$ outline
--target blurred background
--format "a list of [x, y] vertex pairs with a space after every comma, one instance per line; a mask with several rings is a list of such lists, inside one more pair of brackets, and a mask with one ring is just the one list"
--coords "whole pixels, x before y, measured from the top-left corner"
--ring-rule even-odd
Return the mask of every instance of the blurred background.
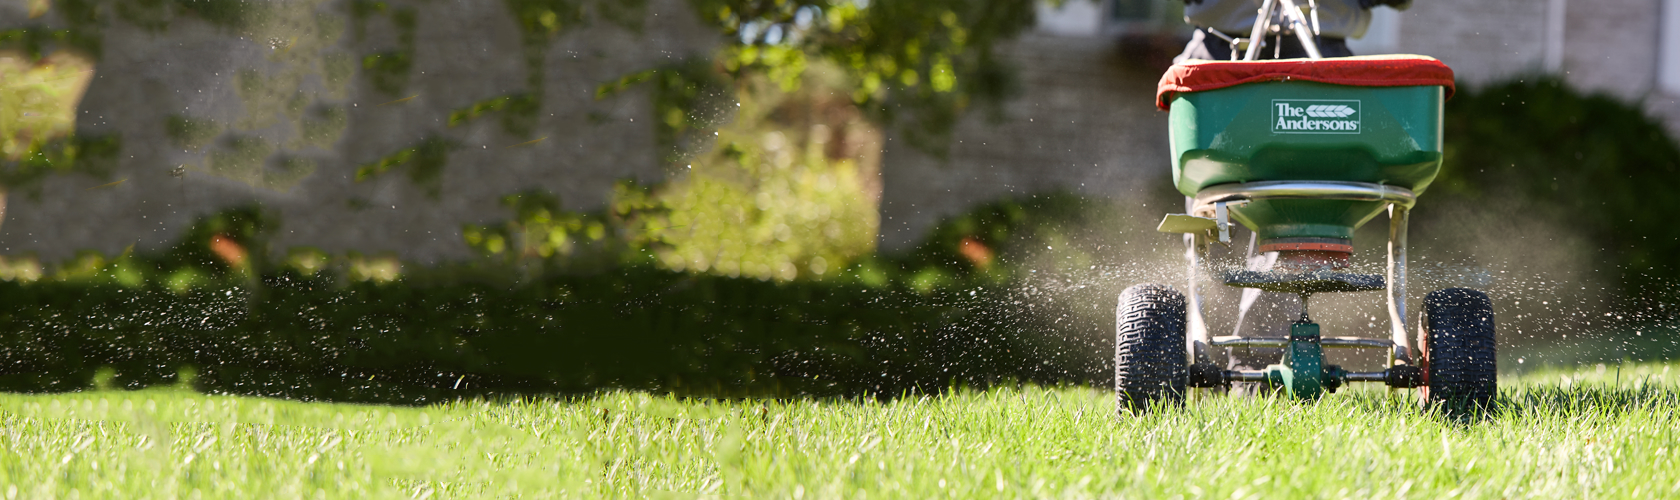
[[[1183, 211], [1170, 181], [1165, 114], [1153, 106], [1155, 84], [1190, 37], [1181, 2], [1170, 0], [504, 0], [7, 0], [0, 4], [0, 274], [7, 303], [0, 384], [17, 391], [81, 388], [102, 367], [138, 388], [194, 370], [209, 390], [405, 402], [469, 391], [574, 391], [613, 386], [708, 393], [886, 393], [1009, 380], [1102, 383], [1111, 369], [1114, 296], [1132, 283], [1184, 281], [1178, 238], [1153, 231], [1162, 213]], [[1460, 92], [1447, 105], [1445, 172], [1413, 212], [1414, 303], [1429, 289], [1468, 285], [1491, 292], [1500, 318], [1501, 369], [1676, 357], [1680, 232], [1666, 215], [1679, 206], [1680, 3], [1673, 0], [1419, 0], [1403, 11], [1378, 6], [1355, 54], [1429, 54], [1455, 69]], [[1330, 334], [1382, 336], [1384, 312], [1377, 294], [1347, 294], [1314, 302]], [[1355, 263], [1381, 272], [1381, 220], [1359, 233]], [[1216, 288], [1209, 297], [1213, 330], [1231, 329], [1237, 294]]]

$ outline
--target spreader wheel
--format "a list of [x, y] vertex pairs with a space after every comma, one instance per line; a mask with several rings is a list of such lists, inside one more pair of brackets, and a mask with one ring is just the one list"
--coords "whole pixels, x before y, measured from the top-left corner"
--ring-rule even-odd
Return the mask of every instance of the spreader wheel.
[[1115, 367], [1115, 385], [1118, 410], [1122, 413], [1147, 411], [1153, 402], [1182, 404], [1187, 383], [1186, 358], [1186, 302], [1183, 295], [1169, 286], [1153, 284], [1131, 286], [1120, 294], [1117, 316]]
[[1440, 407], [1447, 414], [1460, 415], [1490, 408], [1497, 389], [1495, 323], [1490, 300], [1484, 292], [1465, 288], [1448, 288], [1429, 293], [1426, 297], [1423, 317], [1424, 377], [1423, 395], [1427, 404]]

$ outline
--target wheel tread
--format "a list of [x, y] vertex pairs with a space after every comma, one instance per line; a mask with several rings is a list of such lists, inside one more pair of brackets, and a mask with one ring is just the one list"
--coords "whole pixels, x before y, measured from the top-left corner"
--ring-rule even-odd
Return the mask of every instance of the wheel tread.
[[1467, 288], [1449, 288], [1432, 292], [1426, 296], [1424, 320], [1426, 356], [1427, 402], [1432, 405], [1444, 405], [1448, 412], [1474, 411], [1489, 408], [1497, 392], [1497, 374], [1495, 324], [1491, 301], [1485, 293]]
[[1121, 412], [1142, 412], [1158, 401], [1174, 404], [1182, 403], [1188, 378], [1185, 347], [1186, 303], [1183, 295], [1169, 286], [1154, 284], [1132, 286], [1121, 293], [1116, 315], [1115, 387], [1118, 407]]

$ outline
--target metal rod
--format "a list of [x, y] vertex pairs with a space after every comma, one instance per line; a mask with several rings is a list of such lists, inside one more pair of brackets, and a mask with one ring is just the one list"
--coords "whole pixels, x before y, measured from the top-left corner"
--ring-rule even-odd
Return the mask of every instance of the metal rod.
[[[1265, 382], [1269, 380], [1268, 371], [1244, 370], [1225, 370], [1224, 375], [1227, 382]], [[1345, 380], [1349, 382], [1387, 382], [1387, 374], [1383, 371], [1376, 372], [1346, 372]]]
[[1317, 46], [1314, 36], [1314, 32], [1303, 18], [1301, 12], [1292, 0], [1280, 0], [1285, 15], [1290, 21], [1291, 30], [1296, 36], [1310, 59], [1322, 59], [1322, 55]]
[[1251, 61], [1258, 59], [1262, 41], [1271, 19], [1271, 12], [1274, 6], [1274, 0], [1264, 0], [1261, 7], [1258, 9], [1256, 18], [1249, 39], [1249, 45], [1244, 56], [1244, 60]]
[[1351, 337], [1325, 337], [1321, 339], [1321, 344], [1330, 348], [1377, 348], [1386, 349], [1392, 347], [1392, 342], [1388, 340], [1382, 339]]
[[1211, 205], [1218, 202], [1230, 202], [1242, 200], [1287, 198], [1292, 199], [1329, 199], [1359, 201], [1384, 201], [1400, 205], [1408, 208], [1415, 204], [1416, 196], [1411, 190], [1395, 186], [1371, 183], [1338, 181], [1258, 181], [1253, 182], [1218, 185], [1201, 190], [1195, 197], [1196, 206]]
[[1415, 359], [1413, 355], [1406, 322], [1406, 292], [1407, 230], [1409, 219], [1409, 207], [1391, 203], [1389, 207], [1390, 224], [1387, 257], [1387, 303], [1390, 321], [1393, 350], [1391, 364], [1413, 364]]
[[1382, 371], [1376, 372], [1346, 372], [1346, 381], [1353, 382], [1386, 382], [1387, 378], [1386, 372]]
[[1316, 0], [1308, 0], [1309, 8], [1311, 12], [1312, 33], [1316, 36], [1320, 34], [1320, 28], [1318, 12], [1317, 13], [1318, 8], [1316, 4]]
[[1225, 336], [1219, 336], [1212, 339], [1212, 345], [1216, 347], [1284, 347], [1288, 345], [1289, 340], [1285, 337], [1247, 337]]
[[[1188, 360], [1191, 364], [1202, 363], [1212, 363], [1211, 359], [1209, 333], [1202, 313], [1200, 292], [1198, 287], [1202, 265], [1208, 244], [1201, 233], [1187, 233], [1185, 237], [1187, 270], [1186, 319], [1187, 326], [1186, 347]], [[1193, 198], [1186, 197], [1186, 205], [1194, 202]]]
[[[1287, 347], [1290, 341], [1287, 337], [1253, 337], [1219, 336], [1211, 338], [1211, 345], [1218, 347]], [[1393, 347], [1392, 341], [1385, 339], [1354, 337], [1321, 337], [1320, 341], [1321, 345], [1327, 348], [1372, 348], [1387, 349]]]

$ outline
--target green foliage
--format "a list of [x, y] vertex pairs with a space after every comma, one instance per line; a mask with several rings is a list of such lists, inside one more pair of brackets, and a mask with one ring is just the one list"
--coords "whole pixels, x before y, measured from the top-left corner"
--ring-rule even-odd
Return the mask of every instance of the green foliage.
[[20, 50], [33, 59], [40, 59], [49, 52], [48, 48], [55, 47], [72, 49], [96, 58], [100, 53], [100, 43], [97, 37], [81, 30], [65, 29], [50, 29], [42, 27], [26, 27], [0, 31], [0, 50]]
[[458, 144], [448, 139], [431, 135], [415, 145], [358, 167], [355, 174], [355, 180], [359, 182], [387, 172], [399, 166], [404, 167], [413, 182], [425, 188], [435, 197], [440, 191], [443, 167], [447, 164], [449, 152], [457, 148]]
[[249, 181], [260, 175], [267, 159], [274, 151], [273, 145], [267, 141], [257, 137], [235, 136], [227, 139], [221, 147], [211, 152], [209, 156], [208, 165], [210, 171], [221, 176]]
[[[92, 62], [72, 52], [60, 51], [39, 59], [11, 57], [0, 58], [0, 161], [15, 170], [37, 164], [51, 155], [47, 148], [74, 155], [74, 151], [63, 147], [71, 144], [77, 115], [77, 106], [92, 77]], [[68, 169], [69, 163], [58, 166]]]
[[[712, 85], [715, 69], [702, 65], [673, 66], [633, 75], [598, 90], [604, 96], [644, 80], [654, 80], [654, 101], [669, 112], [660, 127], [661, 141], [687, 140], [710, 147], [688, 155], [676, 178], [654, 189], [647, 202], [660, 208], [639, 220], [646, 223], [633, 232], [661, 244], [652, 250], [662, 266], [673, 269], [781, 280], [826, 277], [873, 250], [879, 215], [876, 211], [879, 132], [866, 122], [850, 100], [835, 97], [833, 82], [823, 82], [821, 70], [800, 75], [808, 81], [791, 93], [762, 77], [740, 78], [733, 93]], [[723, 113], [678, 112], [696, 107], [733, 108], [733, 120], [709, 136], [696, 134], [702, 123]], [[731, 94], [739, 99], [734, 106], [719, 105], [722, 97]], [[711, 106], [693, 104], [710, 101]]]
[[625, 91], [639, 84], [648, 83], [651, 88], [651, 103], [656, 111], [654, 132], [656, 142], [667, 154], [665, 159], [670, 162], [679, 161], [696, 136], [721, 124], [724, 114], [716, 110], [730, 106], [736, 97], [730, 81], [717, 67], [706, 61], [692, 59], [626, 75], [596, 87], [596, 99], [603, 99]]
[[[922, 270], [923, 280], [936, 280], [946, 276], [969, 276], [989, 282], [1002, 283], [1018, 278], [1017, 273], [1024, 263], [1016, 259], [1035, 254], [1047, 242], [1055, 243], [1087, 238], [1092, 228], [1101, 227], [1097, 221], [1117, 220], [1118, 216], [1113, 207], [1069, 193], [1049, 193], [1041, 195], [1009, 198], [985, 204], [943, 221], [932, 230], [923, 243], [902, 259], [910, 266]], [[1077, 266], [1090, 263], [1090, 257], [1064, 261], [1064, 265]]]
[[463, 228], [463, 237], [468, 245], [486, 256], [505, 256], [514, 260], [531, 259], [575, 269], [582, 266], [596, 267], [617, 264], [615, 257], [625, 249], [609, 247], [614, 243], [624, 243], [628, 240], [615, 233], [610, 241], [608, 231], [618, 225], [605, 213], [581, 213], [563, 210], [557, 197], [536, 190], [503, 197], [502, 203], [513, 211], [513, 218], [499, 225], [468, 225]]
[[529, 137], [536, 125], [536, 118], [542, 107], [541, 97], [544, 92], [544, 59], [547, 47], [557, 35], [570, 28], [584, 25], [593, 18], [600, 18], [629, 29], [637, 29], [645, 12], [645, 0], [506, 0], [504, 4], [520, 28], [522, 50], [526, 61], [527, 83], [525, 91], [485, 99], [451, 113], [447, 120], [451, 127], [473, 120], [486, 113], [496, 111], [502, 112], [502, 125], [505, 132], [518, 137]]
[[108, 170], [110, 162], [115, 160], [121, 148], [120, 138], [115, 135], [92, 136], [78, 135], [49, 141], [32, 150], [17, 160], [0, 159], [0, 185], [10, 189], [31, 189], [48, 176], [76, 172], [99, 175]]
[[342, 92], [355, 72], [356, 62], [352, 55], [336, 52], [325, 55], [321, 61], [322, 77], [328, 88], [335, 92]]
[[388, 95], [395, 96], [400, 94], [406, 86], [412, 65], [412, 56], [410, 51], [400, 50], [389, 50], [364, 56], [362, 60], [362, 67], [365, 75], [375, 89]]
[[638, 30], [645, 14], [646, 0], [504, 0], [505, 5], [519, 26], [524, 44], [530, 47], [540, 48], [562, 32], [574, 26], [584, 25], [593, 18], [598, 18], [627, 29]]
[[172, 115], [166, 119], [165, 128], [166, 134], [171, 138], [171, 143], [177, 147], [185, 149], [197, 149], [209, 144], [215, 138], [221, 134], [223, 128], [213, 120], [205, 119], [195, 119], [178, 115]]
[[502, 112], [502, 124], [504, 131], [517, 137], [529, 137], [536, 125], [537, 114], [540, 110], [540, 100], [530, 94], [520, 93], [478, 101], [469, 106], [451, 112], [447, 120], [448, 126], [453, 127], [466, 123], [490, 112]]
[[168, 0], [135, 0], [130, 2], [118, 2], [113, 5], [117, 17], [131, 24], [151, 31], [158, 32], [167, 30], [173, 17], [168, 6]]
[[166, 30], [176, 21], [183, 18], [196, 18], [219, 28], [243, 32], [250, 32], [261, 29], [262, 25], [274, 20], [276, 11], [285, 7], [269, 2], [255, 2], [243, 0], [56, 0], [52, 6], [72, 25], [72, 30], [96, 43], [102, 38], [103, 29], [114, 18], [142, 28], [154, 31]]
[[285, 154], [271, 158], [270, 166], [262, 171], [262, 177], [258, 184], [283, 191], [289, 190], [315, 171], [317, 167], [316, 162], [312, 159], [304, 157]]
[[388, 2], [371, 0], [348, 0], [346, 6], [354, 27], [354, 36], [357, 41], [361, 41], [366, 36], [366, 23], [373, 16], [377, 14], [385, 14], [390, 8]]
[[[157, 269], [196, 268], [199, 273], [215, 278], [238, 277], [243, 280], [255, 275], [236, 276], [241, 272], [256, 272], [262, 270], [259, 266], [267, 262], [268, 240], [277, 224], [274, 214], [267, 212], [256, 206], [243, 206], [230, 209], [201, 218], [188, 228], [177, 241], [160, 255], [149, 258]], [[225, 241], [239, 248], [245, 259], [229, 258], [229, 247], [218, 247], [218, 241]]]
[[267, 259], [265, 251], [273, 223], [272, 216], [255, 207], [248, 206], [231, 209], [202, 218], [189, 227], [175, 244], [156, 253], [138, 254], [131, 248], [114, 257], [108, 258], [96, 252], [84, 251], [52, 272], [49, 279], [32, 282], [19, 279], [16, 284], [36, 290], [46, 290], [54, 287], [85, 288], [93, 290], [148, 290], [171, 295], [202, 293], [206, 289], [218, 290], [248, 286], [263, 269]]
[[1619, 267], [1629, 297], [1653, 299], [1671, 289], [1680, 272], [1671, 256], [1680, 255], [1680, 227], [1665, 222], [1669, 215], [1680, 210], [1680, 149], [1660, 123], [1646, 116], [1639, 108], [1606, 95], [1583, 95], [1557, 80], [1541, 78], [1520, 81], [1460, 92], [1445, 105], [1446, 167], [1430, 194], [1445, 194], [1475, 203], [1511, 198], [1535, 200], [1535, 209], [1565, 224], [1586, 230], [1604, 249], [1596, 256]]
[[[297, 249], [276, 260], [263, 253], [276, 222], [266, 212], [246, 207], [195, 223], [177, 244], [158, 252], [126, 252], [110, 259], [88, 252], [31, 282], [22, 271], [0, 285], [0, 298], [14, 307], [0, 315], [0, 349], [9, 349], [14, 367], [0, 376], [0, 390], [68, 390], [86, 386], [100, 367], [114, 368], [119, 386], [138, 387], [165, 382], [183, 367], [197, 367], [200, 388], [222, 392], [363, 401], [414, 402], [461, 394], [583, 392], [612, 386], [705, 395], [850, 394], [941, 390], [953, 383], [983, 385], [1006, 379], [1048, 382], [1101, 379], [1106, 357], [1082, 343], [1016, 333], [1040, 328], [1038, 315], [1064, 323], [1069, 312], [1043, 305], [1027, 313], [1010, 284], [983, 277], [952, 274], [930, 288], [917, 282], [926, 271], [910, 261], [872, 260], [833, 269], [825, 280], [770, 281], [658, 270], [651, 253], [666, 243], [631, 239], [661, 216], [649, 190], [624, 184], [606, 213], [582, 216], [564, 212], [553, 198], [530, 193], [505, 200], [517, 216], [507, 224], [468, 229], [475, 246], [496, 258], [434, 267]], [[527, 260], [575, 264], [521, 266]], [[504, 241], [499, 252], [490, 247], [492, 235]], [[472, 392], [455, 392], [463, 379]]]
[[[0, 386], [9, 391], [69, 390], [87, 386], [97, 368], [113, 367], [122, 386], [141, 387], [165, 381], [183, 366], [199, 367], [201, 388], [221, 392], [305, 398], [406, 403], [471, 394], [585, 392], [608, 386], [707, 395], [896, 393], [913, 387], [935, 392], [955, 379], [977, 384], [1006, 377], [1051, 381], [1067, 375], [1036, 356], [1030, 339], [1012, 339], [992, 331], [949, 326], [936, 299], [851, 285], [787, 284], [677, 274], [638, 266], [596, 275], [547, 275], [535, 282], [496, 282], [477, 270], [469, 280], [412, 269], [396, 282], [350, 281], [334, 271], [265, 273], [260, 285], [213, 271], [223, 262], [199, 240], [200, 249], [171, 258], [207, 265], [171, 267], [144, 255], [73, 263], [49, 281], [0, 283], [0, 296], [18, 308], [0, 316], [0, 342], [14, 355]], [[462, 378], [471, 383], [469, 393], [451, 390]]]
[[84, 27], [100, 23], [109, 2], [105, 0], [55, 0], [50, 8], [57, 10], [64, 19], [73, 26]]
[[[488, 113], [500, 112], [503, 131], [517, 137], [530, 137], [536, 127], [544, 90], [544, 55], [550, 42], [566, 29], [584, 24], [595, 16], [631, 28], [639, 25], [645, 4], [642, 0], [624, 1], [592, 0], [506, 0], [505, 5], [519, 27], [527, 75], [526, 90], [487, 98], [451, 112], [447, 118], [448, 126], [453, 127], [470, 122]], [[399, 95], [406, 86], [412, 66], [416, 14], [414, 8], [396, 8], [383, 1], [357, 0], [348, 3], [358, 39], [364, 36], [366, 20], [375, 15], [388, 13], [398, 30], [398, 48], [364, 56], [362, 62], [364, 73], [376, 89], [393, 96]], [[414, 155], [415, 148], [394, 153], [383, 160], [358, 170], [358, 179], [384, 171], [394, 164], [385, 161]], [[433, 138], [428, 140], [438, 158], [447, 152], [447, 139]], [[440, 173], [443, 164], [440, 160], [434, 165]]]
[[[193, 15], [214, 25], [236, 30], [247, 30], [262, 24], [269, 19], [270, 11], [268, 6], [261, 2], [254, 2], [246, 0], [175, 0], [171, 3], [176, 15]], [[168, 5], [162, 1], [136, 2], [132, 4], [145, 4]]]
[[844, 68], [854, 84], [853, 101], [880, 123], [896, 126], [914, 146], [941, 155], [959, 115], [975, 104], [997, 105], [1014, 90], [1008, 67], [993, 53], [994, 46], [1033, 26], [1035, 2], [1024, 0], [942, 0], [907, 2], [855, 2], [848, 0], [692, 0], [701, 17], [727, 34], [730, 44], [719, 58], [731, 72], [762, 72], [789, 89], [798, 84], [798, 75], [816, 59], [828, 60]]
[[330, 149], [342, 135], [348, 124], [348, 112], [343, 105], [325, 105], [315, 109], [301, 120], [301, 136], [298, 140], [297, 146], [312, 146], [324, 149]]
[[376, 14], [387, 14], [397, 34], [396, 47], [365, 55], [361, 61], [364, 76], [376, 90], [391, 96], [399, 96], [406, 87], [412, 69], [418, 14], [413, 7], [389, 7], [386, 2], [355, 0], [348, 4], [357, 40], [364, 37], [366, 21]]
[[505, 5], [518, 24], [523, 42], [527, 45], [543, 45], [566, 28], [582, 23], [585, 18], [585, 9], [584, 2], [576, 0], [505, 0]]
[[[304, 0], [284, 2], [257, 2], [242, 0], [61, 0], [50, 3], [68, 29], [56, 31], [19, 32], [15, 41], [33, 51], [46, 42], [96, 55], [104, 32], [115, 27], [130, 26], [161, 32], [186, 21], [200, 22], [267, 46], [263, 63], [222, 73], [231, 79], [244, 114], [226, 124], [184, 115], [168, 117], [163, 125], [172, 145], [185, 149], [212, 148], [205, 169], [209, 173], [271, 189], [286, 190], [314, 171], [315, 163], [294, 151], [312, 146], [327, 147], [337, 141], [348, 122], [341, 103], [356, 68], [356, 58], [337, 49], [345, 21], [320, 9], [328, 0]], [[409, 49], [368, 60], [367, 73], [375, 88], [398, 93], [406, 83], [417, 21], [413, 9], [394, 9], [390, 14], [399, 31], [398, 42]], [[277, 144], [256, 139], [256, 130], [268, 130], [278, 122], [288, 126], [294, 140]], [[312, 82], [317, 78], [327, 85], [324, 93]], [[352, 2], [351, 11], [365, 2]]]

